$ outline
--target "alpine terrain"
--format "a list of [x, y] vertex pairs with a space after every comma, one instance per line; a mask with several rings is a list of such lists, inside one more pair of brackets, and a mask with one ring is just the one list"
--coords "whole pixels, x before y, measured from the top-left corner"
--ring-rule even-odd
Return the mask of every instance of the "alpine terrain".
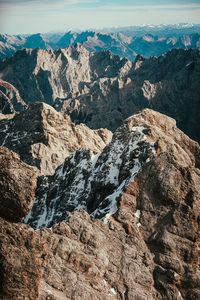
[[56, 170], [52, 176], [39, 176], [36, 184], [37, 169], [29, 166], [21, 160], [19, 156], [5, 147], [1, 147], [0, 163], [1, 167], [0, 194], [1, 217], [0, 236], [0, 254], [1, 276], [0, 294], [2, 299], [157, 299], [198, 299], [200, 295], [198, 255], [199, 231], [200, 171], [200, 146], [177, 128], [174, 120], [159, 113], [147, 109], [129, 118], [114, 133], [111, 143], [96, 154], [91, 150], [78, 150], [71, 154]]
[[199, 82], [200, 68], [200, 53], [198, 49], [191, 50], [173, 50], [164, 55], [147, 59], [139, 55], [134, 62], [123, 59], [108, 52], [95, 52], [91, 53], [79, 44], [66, 49], [54, 50], [25, 50], [17, 52], [13, 57], [0, 62], [0, 109], [3, 114], [9, 114], [26, 109], [27, 105], [39, 101], [45, 102], [51, 105], [57, 110], [69, 114], [75, 123], [84, 123], [90, 127], [96, 129], [103, 127], [113, 131], [128, 117], [146, 107], [159, 111], [176, 119], [179, 128], [195, 140], [200, 141], [199, 113], [200, 109], [200, 86]]
[[[200, 300], [200, 112], [200, 58], [198, 25], [179, 24], [175, 26], [141, 26], [90, 31], [24, 35], [0, 35], [0, 300]], [[38, 9], [40, 3], [34, 1], [34, 8]], [[70, 5], [78, 5], [78, 1], [70, 1]]]

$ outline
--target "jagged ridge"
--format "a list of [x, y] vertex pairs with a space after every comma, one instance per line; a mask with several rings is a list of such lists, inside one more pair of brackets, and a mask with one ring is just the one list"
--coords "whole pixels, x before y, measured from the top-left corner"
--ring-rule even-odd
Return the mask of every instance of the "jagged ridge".
[[174, 50], [157, 58], [145, 59], [139, 56], [134, 63], [112, 55], [108, 52], [90, 53], [80, 45], [76, 47], [69, 47], [68, 49], [55, 51], [49, 50], [26, 50], [19, 52], [12, 58], [0, 64], [1, 79], [11, 83], [18, 89], [21, 96], [26, 103], [30, 103], [40, 100], [51, 104], [58, 110], [70, 114], [73, 121], [86, 123], [89, 127], [96, 128], [102, 127], [114, 130], [130, 115], [146, 107], [152, 108], [176, 119], [179, 127], [191, 137], [199, 141], [199, 92], [200, 55], [198, 50]]

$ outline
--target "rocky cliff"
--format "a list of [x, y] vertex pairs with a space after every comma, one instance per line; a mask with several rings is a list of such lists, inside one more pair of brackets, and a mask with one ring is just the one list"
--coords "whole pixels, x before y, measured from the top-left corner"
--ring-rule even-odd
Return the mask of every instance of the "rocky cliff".
[[16, 112], [17, 111], [21, 111], [26, 109], [27, 107], [27, 105], [23, 100], [20, 95], [18, 91], [14, 86], [7, 82], [0, 80], [0, 113], [3, 114], [11, 114]]
[[21, 221], [27, 214], [32, 207], [33, 203], [33, 199], [35, 195], [36, 183], [36, 170], [28, 165], [22, 162], [17, 154], [11, 151], [4, 147], [0, 147], [0, 204], [1, 216], [6, 218], [12, 221]]
[[193, 139], [200, 141], [199, 114], [199, 99], [200, 92], [199, 88], [200, 58], [199, 50], [174, 50], [157, 58], [153, 57], [148, 59], [138, 56], [134, 63], [107, 52], [89, 53], [82, 45], [56, 51], [48, 50], [26, 50], [17, 52], [15, 56], [0, 63], [0, 78], [12, 84], [17, 90], [24, 102], [28, 104], [38, 101], [43, 101], [55, 107], [57, 111], [62, 111], [70, 115], [73, 121], [77, 123], [82, 122], [93, 128], [103, 127], [114, 131], [120, 125], [124, 119], [146, 107], [152, 108], [175, 118], [179, 127]]
[[88, 149], [95, 153], [97, 153], [103, 149], [110, 141], [112, 134], [110, 131], [105, 129], [93, 130], [82, 124], [76, 125], [71, 121], [69, 117], [56, 111], [49, 105], [42, 103], [36, 103], [28, 109], [12, 117], [1, 120], [0, 125], [0, 145], [4, 146], [18, 153], [23, 161], [38, 168], [39, 174], [48, 175], [53, 174], [56, 168], [63, 162], [66, 157], [76, 150], [81, 149]]
[[[130, 118], [116, 131], [110, 144], [98, 155], [93, 157], [89, 151], [79, 150], [66, 159], [63, 165], [56, 170], [54, 176], [41, 178], [36, 193], [35, 204], [26, 221], [38, 228], [44, 227], [35, 231], [27, 225], [8, 221], [9, 215], [3, 215], [0, 210], [0, 231], [0, 299], [32, 299], [36, 300], [51, 299], [126, 299], [179, 300], [198, 299], [200, 295], [199, 254], [199, 233], [200, 169], [200, 146], [177, 128], [174, 120], [148, 109]], [[13, 178], [14, 184], [18, 178]], [[18, 165], [20, 172], [22, 167]], [[6, 176], [5, 182], [9, 182]]]

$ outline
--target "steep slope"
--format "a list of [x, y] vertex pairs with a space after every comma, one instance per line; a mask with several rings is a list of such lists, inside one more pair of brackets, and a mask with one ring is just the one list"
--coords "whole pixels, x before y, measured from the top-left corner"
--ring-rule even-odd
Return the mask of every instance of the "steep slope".
[[18, 155], [4, 147], [0, 147], [0, 206], [1, 216], [9, 220], [14, 221], [21, 221], [23, 217], [25, 217], [31, 208], [32, 208], [36, 185], [36, 170], [28, 165], [21, 161]]
[[35, 34], [34, 34], [26, 37], [26, 40], [23, 46], [23, 48], [30, 48], [34, 49], [35, 48], [46, 49], [50, 49], [51, 47], [48, 42], [48, 41], [45, 37], [45, 36], [39, 33]]
[[128, 47], [136, 53], [142, 55], [146, 57], [155, 56], [159, 56], [173, 49], [183, 49], [196, 48], [200, 48], [200, 36], [197, 32], [196, 34], [190, 35], [176, 36], [178, 35], [164, 36], [166, 35], [156, 36], [151, 34], [147, 34], [141, 37], [134, 37], [130, 43]]
[[19, 91], [26, 103], [36, 102], [35, 101], [40, 100], [49, 104], [54, 104], [56, 99], [57, 101], [73, 98], [79, 95], [88, 93], [90, 88], [87, 86], [100, 78], [106, 78], [117, 77], [123, 70], [127, 64], [131, 66], [131, 63], [128, 63], [126, 59], [121, 60], [119, 57], [111, 55], [109, 52], [95, 53], [90, 53], [80, 45], [55, 51], [49, 50], [35, 50], [27, 49], [17, 52], [15, 56], [0, 63], [0, 77], [4, 80], [6, 80], [14, 85]]
[[38, 168], [40, 174], [47, 175], [53, 174], [55, 169], [62, 163], [66, 157], [74, 151], [82, 148], [85, 149], [89, 149], [95, 153], [96, 153], [103, 149], [110, 140], [112, 135], [107, 129], [92, 130], [83, 125], [76, 125], [71, 122], [70, 118], [56, 111], [49, 105], [42, 103], [36, 103], [25, 111], [15, 115], [12, 119], [4, 119], [0, 121], [0, 145], [4, 146], [18, 153], [23, 161]]
[[125, 57], [130, 60], [134, 60], [137, 54], [134, 50], [134, 47], [129, 47], [129, 44], [131, 44], [132, 38], [126, 36], [122, 34], [105, 34], [97, 32], [91, 31], [87, 31], [78, 33], [70, 31], [69, 31], [62, 37], [61, 38], [55, 46], [55, 48], [65, 48], [70, 46], [71, 45], [75, 45], [78, 43], [84, 46], [89, 52], [109, 51], [115, 55], [119, 55], [121, 57]]
[[78, 46], [56, 51], [48, 50], [26, 50], [17, 52], [15, 56], [0, 63], [0, 78], [9, 82], [17, 88], [22, 98], [27, 104], [40, 100], [52, 105], [59, 111], [63, 111], [71, 115], [72, 120], [77, 123], [82, 122], [93, 128], [103, 127], [114, 130], [121, 124], [124, 119], [146, 107], [152, 108], [176, 119], [179, 127], [191, 137], [200, 142], [199, 116], [200, 96], [199, 74], [200, 70], [200, 50], [174, 50], [157, 58], [153, 57], [148, 59], [138, 56], [135, 63], [122, 59], [107, 52], [89, 53], [83, 46]]
[[[105, 222], [113, 214], [117, 211], [118, 201], [121, 195], [140, 172], [155, 157], [169, 153], [174, 157], [179, 148], [179, 156], [183, 160], [189, 159], [192, 155], [187, 148], [189, 140], [182, 132], [175, 128], [175, 121], [164, 116], [147, 109], [140, 114], [130, 118], [116, 131], [110, 144], [103, 150], [101, 154], [94, 155], [88, 151], [78, 151], [68, 158], [63, 165], [58, 168], [52, 177], [41, 177], [33, 210], [27, 218], [26, 222], [30, 223], [35, 227], [51, 226], [55, 223], [59, 222], [66, 218], [67, 214], [73, 210], [83, 208], [95, 218], [105, 218]], [[192, 153], [198, 150], [198, 143], [190, 142], [193, 148], [191, 149]]]
[[14, 86], [7, 82], [0, 80], [0, 113], [5, 114], [9, 114], [14, 113], [17, 111], [21, 111], [27, 108], [27, 105], [23, 100], [20, 95], [18, 91]]
[[13, 55], [16, 51], [22, 49], [24, 45], [26, 39], [25, 38], [25, 37], [18, 35], [14, 35], [0, 34], [0, 59], [7, 57], [9, 57]]
[[[82, 210], [69, 214], [67, 220], [55, 225], [51, 229], [45, 228], [35, 231], [25, 224], [15, 224], [0, 218], [0, 264], [1, 268], [0, 295], [1, 299], [18, 300], [28, 298], [32, 300], [55, 299], [83, 299], [88, 300], [101, 299], [130, 300], [135, 299], [166, 300], [170, 299], [183, 300], [191, 300], [200, 298], [199, 269], [199, 224], [198, 220], [200, 211], [200, 146], [190, 139], [177, 128], [174, 120], [148, 109], [130, 118], [117, 130], [111, 143], [94, 162], [89, 175], [83, 167], [87, 160], [90, 165], [90, 153], [85, 157], [85, 151], [78, 151], [65, 161], [62, 167], [58, 168], [52, 178], [55, 182], [55, 192], [51, 184], [42, 187], [50, 192], [45, 200], [41, 196], [39, 206], [45, 201], [48, 212], [51, 211], [55, 217], [52, 223], [57, 223], [60, 219], [57, 213], [61, 207], [60, 200], [62, 204], [61, 188], [65, 196], [67, 186], [72, 193], [73, 181], [76, 186], [76, 205], [84, 204], [81, 194], [82, 184], [87, 185], [88, 177], [92, 178], [89, 195], [84, 195], [87, 203], [94, 191], [97, 195], [92, 195], [92, 206], [85, 208], [96, 218], [106, 215], [104, 224], [99, 220], [92, 220], [88, 214]], [[117, 192], [112, 198], [112, 207], [109, 201], [104, 201], [108, 193], [108, 185]], [[125, 181], [125, 185], [120, 184]]]
[[200, 141], [199, 115], [200, 107], [200, 86], [199, 82], [200, 66], [200, 52], [197, 50], [173, 50], [165, 55], [155, 58], [146, 59], [138, 57], [134, 64], [127, 63], [128, 72], [121, 72], [118, 77], [108, 78], [101, 78], [91, 86], [89, 93], [80, 95], [70, 101], [64, 101], [62, 109], [71, 115], [73, 120], [77, 122], [80, 121], [85, 123], [92, 128], [105, 127], [114, 130], [121, 124], [124, 119], [134, 113], [139, 111], [143, 108], [148, 107], [156, 110], [175, 118], [179, 127], [186, 133], [195, 140]]
[[71, 115], [72, 120], [76, 122], [82, 122], [93, 128], [105, 127], [114, 130], [127, 117], [145, 107], [149, 107], [173, 117], [177, 120], [178, 126], [191, 137], [199, 141], [199, 111], [200, 87], [199, 83], [200, 63], [200, 55], [198, 50], [174, 50], [158, 58], [145, 59], [138, 55], [134, 64], [128, 61], [112, 55], [108, 52], [90, 53], [80, 45], [63, 50], [54, 51], [36, 50], [26, 50], [19, 52], [12, 58], [0, 64], [0, 77], [14, 85], [18, 90], [25, 103], [31, 103], [40, 100], [51, 104], [59, 111], [61, 110]]

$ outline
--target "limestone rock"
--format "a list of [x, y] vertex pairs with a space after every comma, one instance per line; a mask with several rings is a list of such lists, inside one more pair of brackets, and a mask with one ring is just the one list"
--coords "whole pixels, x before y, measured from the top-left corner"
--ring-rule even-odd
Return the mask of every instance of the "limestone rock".
[[0, 122], [0, 129], [1, 133], [0, 138], [0, 145], [4, 146], [18, 153], [23, 161], [38, 168], [41, 175], [49, 175], [53, 173], [57, 166], [63, 163], [64, 159], [73, 152], [78, 149], [89, 149], [95, 153], [97, 153], [105, 147], [110, 140], [112, 135], [111, 132], [105, 129], [96, 130], [92, 130], [82, 124], [76, 125], [71, 122], [70, 118], [63, 114], [55, 111], [51, 106], [41, 103], [36, 103], [27, 110], [16, 115], [10, 119], [5, 119]]
[[112, 141], [95, 159], [89, 151], [77, 151], [58, 168], [53, 176], [41, 178], [37, 192], [37, 210], [33, 209], [29, 223], [38, 227], [53, 226], [35, 231], [25, 224], [16, 224], [0, 219], [0, 299], [6, 300], [32, 299], [36, 300], [85, 299], [89, 300], [100, 299], [132, 300], [136, 299], [165, 300], [172, 299], [177, 300], [200, 299], [199, 254], [200, 172], [200, 146], [176, 127], [176, 122], [172, 119], [154, 111], [148, 109], [127, 119], [115, 133]]
[[17, 111], [21, 111], [27, 108], [27, 104], [23, 101], [18, 91], [14, 86], [7, 82], [0, 80], [0, 113], [5, 114], [12, 114], [16, 112]]
[[124, 119], [145, 108], [151, 108], [172, 117], [177, 121], [178, 127], [195, 140], [200, 141], [199, 114], [199, 93], [200, 53], [198, 49], [174, 49], [158, 57], [151, 57], [147, 59], [138, 56], [134, 62], [123, 59], [107, 51], [91, 53], [79, 44], [65, 49], [55, 50], [27, 49], [17, 52], [13, 57], [0, 62], [0, 78], [12, 84], [19, 92], [21, 97], [27, 105], [37, 101], [43, 101], [55, 107], [57, 111], [62, 111], [70, 115], [74, 123], [84, 123], [92, 128], [107, 128], [113, 131], [123, 123]]
[[32, 208], [36, 185], [36, 170], [28, 165], [22, 162], [17, 154], [3, 147], [0, 147], [0, 216], [12, 221], [21, 221], [23, 217], [25, 217], [31, 208]]
[[[0, 262], [4, 275], [3, 280], [0, 285], [0, 297], [7, 300], [14, 299], [18, 300], [23, 299], [54, 299], [58, 300], [63, 299], [83, 299], [87, 300], [100, 299], [148, 299], [162, 299], [156, 298], [157, 292], [154, 287], [152, 274], [153, 268], [153, 261], [143, 240], [137, 228], [135, 236], [127, 235], [123, 228], [118, 228], [110, 229], [105, 225], [100, 222], [93, 222], [85, 212], [77, 212], [71, 216], [68, 222], [57, 225], [50, 230], [46, 229], [35, 232], [24, 225], [11, 224], [1, 220], [0, 233]], [[13, 245], [13, 237], [15, 241]]]

